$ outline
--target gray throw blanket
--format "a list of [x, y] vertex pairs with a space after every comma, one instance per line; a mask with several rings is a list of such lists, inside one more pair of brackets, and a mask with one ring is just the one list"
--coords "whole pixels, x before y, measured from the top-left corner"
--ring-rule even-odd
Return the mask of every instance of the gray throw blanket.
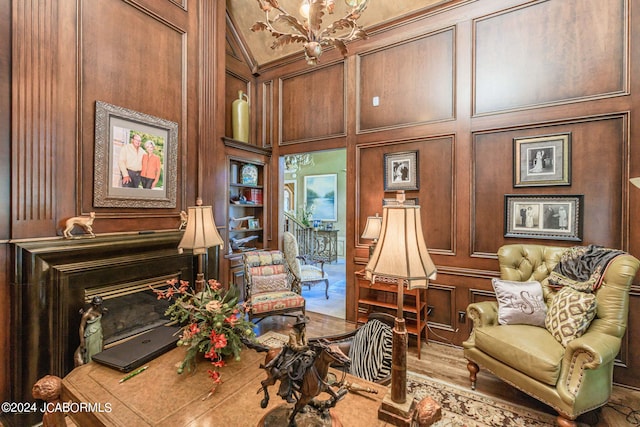
[[607, 266], [617, 256], [625, 253], [624, 251], [606, 248], [594, 245], [578, 246], [569, 248], [563, 253], [559, 262], [549, 276], [549, 284], [555, 288], [560, 288], [564, 286], [568, 286], [579, 291], [586, 292], [592, 292], [596, 290], [600, 287]]

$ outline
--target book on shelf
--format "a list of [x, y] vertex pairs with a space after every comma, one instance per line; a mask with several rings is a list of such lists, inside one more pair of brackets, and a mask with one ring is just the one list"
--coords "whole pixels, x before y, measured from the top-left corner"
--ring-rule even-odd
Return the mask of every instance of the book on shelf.
[[244, 197], [245, 197], [248, 202], [252, 202], [256, 204], [262, 204], [263, 202], [263, 198], [262, 189], [249, 188], [245, 188], [243, 192]]

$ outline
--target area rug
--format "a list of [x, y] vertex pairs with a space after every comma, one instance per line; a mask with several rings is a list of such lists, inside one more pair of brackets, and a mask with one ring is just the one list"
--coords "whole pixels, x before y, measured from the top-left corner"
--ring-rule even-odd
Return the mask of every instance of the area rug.
[[279, 348], [289, 341], [288, 336], [273, 331], [269, 331], [257, 337], [256, 340], [260, 343], [271, 348]]
[[407, 385], [408, 391], [414, 393], [416, 399], [420, 400], [428, 396], [440, 404], [442, 409], [442, 419], [433, 425], [435, 427], [504, 427], [511, 426], [534, 427], [547, 427], [554, 426], [556, 416], [544, 413], [504, 401], [487, 397], [459, 387], [414, 373], [407, 373]]

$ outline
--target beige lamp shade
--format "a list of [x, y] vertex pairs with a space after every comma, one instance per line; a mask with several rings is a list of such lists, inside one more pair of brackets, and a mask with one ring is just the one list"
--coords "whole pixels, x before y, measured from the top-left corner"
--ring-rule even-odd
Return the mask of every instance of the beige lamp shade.
[[419, 206], [393, 205], [383, 206], [381, 231], [379, 239], [373, 254], [365, 268], [365, 275], [369, 280], [374, 281], [376, 276], [381, 276], [406, 280], [408, 289], [421, 288], [427, 288], [428, 280], [436, 278], [436, 268], [429, 255], [422, 231]]
[[192, 250], [194, 255], [202, 254], [206, 253], [208, 248], [215, 246], [224, 246], [224, 242], [218, 232], [214, 221], [211, 206], [195, 206], [188, 208], [188, 215], [186, 227], [183, 237], [178, 246], [180, 253], [184, 249], [188, 249]]
[[634, 186], [640, 188], [640, 177], [634, 177], [629, 180]]
[[367, 221], [361, 238], [365, 239], [369, 239], [376, 240], [379, 238], [381, 229], [382, 222], [382, 218], [376, 214], [376, 216], [371, 216], [367, 217]]

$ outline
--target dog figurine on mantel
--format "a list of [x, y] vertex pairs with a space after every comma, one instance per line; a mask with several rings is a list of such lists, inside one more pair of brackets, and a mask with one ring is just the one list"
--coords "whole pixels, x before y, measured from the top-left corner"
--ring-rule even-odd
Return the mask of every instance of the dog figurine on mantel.
[[83, 216], [73, 217], [69, 218], [65, 223], [66, 227], [63, 231], [63, 234], [66, 239], [78, 238], [82, 236], [76, 236], [72, 235], [72, 231], [76, 225], [84, 229], [87, 234], [89, 234], [89, 237], [95, 237], [95, 234], [93, 232], [92, 227], [95, 217], [95, 212], [90, 212], [89, 217], [81, 217]]

